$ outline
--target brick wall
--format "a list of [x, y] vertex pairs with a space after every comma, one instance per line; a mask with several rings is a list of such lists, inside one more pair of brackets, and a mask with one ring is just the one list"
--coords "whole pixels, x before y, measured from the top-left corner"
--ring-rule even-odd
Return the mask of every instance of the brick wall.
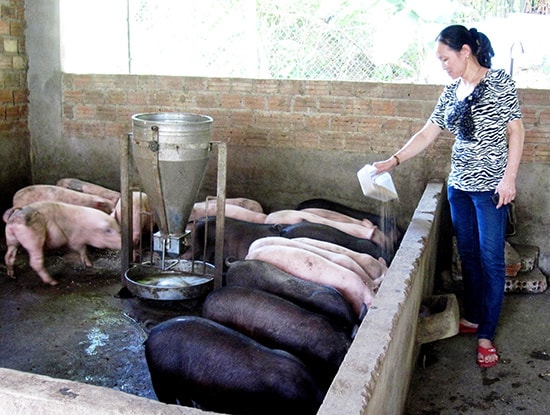
[[14, 0], [10, 1], [0, 1], [0, 131], [2, 135], [12, 134], [28, 136], [27, 121], [28, 105], [28, 94], [26, 84], [27, 56], [26, 58], [24, 31], [24, 0]]
[[19, 188], [29, 184], [31, 180], [30, 155], [30, 135], [28, 127], [28, 113], [27, 66], [28, 62], [25, 39], [25, 27], [24, 0], [0, 0], [0, 153], [4, 162], [4, 168], [0, 170], [0, 212], [11, 205], [11, 195]]
[[[421, 127], [431, 112], [441, 90], [441, 86], [347, 82], [195, 78], [155, 76], [95, 75], [63, 74], [63, 129], [65, 138], [123, 137], [131, 128], [131, 115], [140, 112], [166, 111], [204, 113], [214, 117], [213, 140], [227, 141], [228, 145], [346, 151], [389, 155]], [[526, 141], [523, 162], [550, 162], [550, 92], [546, 90], [520, 90], [519, 95], [525, 119]], [[449, 153], [452, 142], [450, 134], [446, 133], [423, 156], [429, 158], [435, 171], [446, 171], [448, 158], [439, 155]]]

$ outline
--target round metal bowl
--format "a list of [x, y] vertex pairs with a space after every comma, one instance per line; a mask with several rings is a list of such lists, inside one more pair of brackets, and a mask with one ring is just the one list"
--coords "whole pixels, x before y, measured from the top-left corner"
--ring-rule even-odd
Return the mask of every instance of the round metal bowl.
[[200, 261], [179, 261], [172, 269], [163, 271], [159, 268], [147, 265], [136, 265], [128, 269], [125, 273], [126, 284], [129, 291], [135, 296], [146, 299], [171, 301], [197, 298], [202, 296], [213, 290], [214, 280], [213, 276], [215, 267], [212, 264]]

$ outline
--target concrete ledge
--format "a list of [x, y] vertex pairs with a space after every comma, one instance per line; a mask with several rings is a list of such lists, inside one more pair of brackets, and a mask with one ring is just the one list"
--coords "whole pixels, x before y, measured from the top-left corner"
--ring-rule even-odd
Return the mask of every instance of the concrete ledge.
[[10, 369], [0, 368], [0, 414], [23, 414], [48, 415], [69, 414], [73, 415], [114, 414], [121, 415], [148, 414], [177, 415], [186, 414], [191, 415], [204, 413], [203, 411], [166, 404], [107, 388], [71, 381], [56, 379], [46, 376], [27, 373]]

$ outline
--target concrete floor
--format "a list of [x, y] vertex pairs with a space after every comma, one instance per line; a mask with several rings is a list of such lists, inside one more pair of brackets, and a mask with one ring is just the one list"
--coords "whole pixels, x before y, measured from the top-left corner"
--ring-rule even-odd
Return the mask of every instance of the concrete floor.
[[538, 294], [516, 293], [507, 293], [500, 323], [495, 342], [500, 352], [501, 362], [496, 367], [488, 369], [480, 369], [475, 362], [476, 338], [472, 335], [459, 335], [423, 346], [418, 365], [413, 376], [405, 415], [469, 415], [506, 414], [541, 415], [550, 413], [550, 320], [548, 313], [550, 309], [550, 289]]
[[[95, 269], [84, 269], [79, 265], [77, 255], [63, 251], [48, 252], [47, 267], [61, 283], [55, 287], [45, 286], [30, 268], [25, 252], [18, 255], [15, 281], [6, 277], [4, 263], [0, 260], [0, 367], [8, 368], [106, 387], [147, 398], [155, 399], [143, 353], [143, 343], [149, 330], [154, 324], [177, 315], [200, 313], [200, 301], [192, 300], [181, 303], [153, 303], [133, 298], [120, 298], [121, 279], [118, 252], [91, 250]], [[423, 346], [418, 366], [413, 377], [405, 415], [508, 414], [536, 415], [548, 413], [550, 401], [550, 321], [548, 314], [550, 294], [548, 290], [540, 294], [507, 294], [497, 341], [503, 362], [491, 369], [480, 369], [475, 363], [475, 338], [471, 336], [457, 336]], [[0, 254], [3, 258], [6, 246], [0, 241]]]
[[[94, 269], [86, 269], [80, 266], [77, 255], [62, 251], [49, 252], [46, 261], [47, 269], [61, 283], [54, 287], [44, 285], [35, 273], [29, 268], [27, 255], [24, 251], [17, 256], [15, 280], [7, 278], [3, 261], [0, 267], [0, 367], [7, 368], [106, 387], [147, 398], [156, 399], [152, 389], [143, 351], [143, 342], [147, 337], [148, 330], [156, 323], [178, 315], [201, 313], [197, 300], [156, 303], [135, 298], [121, 298], [120, 255], [115, 251], [102, 251], [90, 249]], [[5, 252], [5, 245], [0, 244], [2, 259]]]

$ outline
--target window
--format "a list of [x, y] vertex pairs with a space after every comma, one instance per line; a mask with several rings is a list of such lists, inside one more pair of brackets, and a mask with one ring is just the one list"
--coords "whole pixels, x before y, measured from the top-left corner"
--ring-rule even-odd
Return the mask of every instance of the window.
[[60, 0], [62, 56], [62, 67], [65, 72], [80, 73], [151, 74], [189, 76], [335, 80], [420, 83], [444, 83], [448, 81], [434, 56], [434, 38], [443, 27], [454, 22], [476, 27], [490, 38], [495, 50], [493, 66], [511, 71], [519, 87], [549, 88], [550, 84], [550, 43], [539, 40], [550, 38], [550, 17], [546, 0], [526, 2], [503, 0], [439, 0], [435, 2], [420, 0], [385, 0], [375, 1], [353, 0], [161, 0]]

